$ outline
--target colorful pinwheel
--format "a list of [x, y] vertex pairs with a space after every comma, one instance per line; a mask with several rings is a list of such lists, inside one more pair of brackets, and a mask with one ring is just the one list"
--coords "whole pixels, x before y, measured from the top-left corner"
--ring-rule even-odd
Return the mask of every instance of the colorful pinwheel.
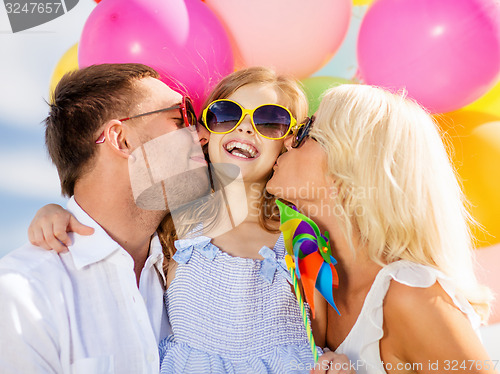
[[284, 234], [285, 247], [289, 255], [294, 259], [295, 265], [295, 271], [303, 286], [305, 297], [311, 308], [313, 316], [315, 315], [314, 304], [314, 289], [316, 288], [334, 309], [340, 314], [335, 304], [333, 296], [333, 288], [338, 288], [338, 275], [334, 266], [337, 262], [332, 255], [328, 233], [322, 235], [316, 223], [296, 210], [277, 200], [277, 204], [280, 210], [281, 224], [280, 229]]

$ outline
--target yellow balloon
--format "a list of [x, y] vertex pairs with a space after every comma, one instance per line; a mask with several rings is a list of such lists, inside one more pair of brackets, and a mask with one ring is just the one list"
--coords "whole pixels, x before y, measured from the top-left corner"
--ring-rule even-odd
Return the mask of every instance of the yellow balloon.
[[78, 62], [77, 53], [78, 47], [78, 43], [76, 43], [68, 50], [65, 53], [61, 58], [55, 68], [52, 74], [50, 85], [50, 92], [49, 97], [51, 97], [54, 90], [63, 75], [71, 71], [77, 70], [79, 69]]
[[480, 98], [471, 104], [463, 109], [478, 111], [495, 115], [500, 117], [500, 82], [499, 80], [493, 88]]
[[477, 248], [500, 243], [500, 118], [484, 113], [461, 110], [456, 112], [440, 116], [437, 121], [448, 136], [447, 140], [451, 140], [452, 149], [449, 150], [456, 168], [462, 182], [465, 194], [470, 204], [469, 209], [475, 219], [481, 227], [473, 226], [472, 230], [477, 240]]
[[373, 1], [374, 0], [353, 0], [353, 5], [358, 6], [370, 5]]

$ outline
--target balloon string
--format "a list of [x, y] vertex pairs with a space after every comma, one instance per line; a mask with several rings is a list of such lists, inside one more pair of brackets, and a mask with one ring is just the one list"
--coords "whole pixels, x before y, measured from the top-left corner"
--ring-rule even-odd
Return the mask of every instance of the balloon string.
[[298, 284], [298, 280], [293, 266], [289, 266], [288, 268], [292, 278], [294, 290], [300, 307], [301, 313], [306, 330], [307, 335], [310, 343], [310, 347], [314, 357], [314, 362], [317, 363], [318, 361], [318, 353], [317, 349], [312, 332], [311, 326], [307, 318], [307, 314], [300, 290]]

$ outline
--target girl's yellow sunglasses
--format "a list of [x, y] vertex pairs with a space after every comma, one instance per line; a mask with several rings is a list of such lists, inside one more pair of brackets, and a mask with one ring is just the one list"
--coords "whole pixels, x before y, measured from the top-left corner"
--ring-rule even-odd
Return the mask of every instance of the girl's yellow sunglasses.
[[246, 115], [250, 116], [252, 124], [256, 132], [264, 138], [276, 140], [281, 139], [287, 136], [291, 129], [295, 127], [297, 122], [290, 112], [287, 108], [277, 104], [264, 104], [259, 106], [252, 110], [243, 108], [240, 104], [234, 101], [226, 99], [222, 99], [211, 102], [205, 109], [202, 114], [202, 120], [207, 129], [212, 133], [221, 134], [226, 134], [236, 129]]

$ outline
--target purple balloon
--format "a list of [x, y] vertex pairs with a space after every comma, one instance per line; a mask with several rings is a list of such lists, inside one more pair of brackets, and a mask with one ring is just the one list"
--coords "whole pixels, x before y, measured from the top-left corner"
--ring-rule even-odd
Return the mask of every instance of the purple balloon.
[[211, 90], [220, 79], [233, 71], [234, 65], [230, 42], [225, 30], [213, 12], [200, 0], [107, 0], [99, 3], [86, 21], [79, 44], [78, 58], [80, 67], [103, 63], [143, 63], [156, 69], [161, 75], [161, 79], [173, 89], [192, 98], [198, 111]]
[[435, 113], [447, 112], [461, 108], [482, 96], [494, 85], [500, 72], [500, 4], [494, 0], [378, 0], [373, 4], [364, 17], [359, 34], [357, 48], [360, 78], [366, 83], [380, 86], [394, 90], [405, 88], [410, 96]]

